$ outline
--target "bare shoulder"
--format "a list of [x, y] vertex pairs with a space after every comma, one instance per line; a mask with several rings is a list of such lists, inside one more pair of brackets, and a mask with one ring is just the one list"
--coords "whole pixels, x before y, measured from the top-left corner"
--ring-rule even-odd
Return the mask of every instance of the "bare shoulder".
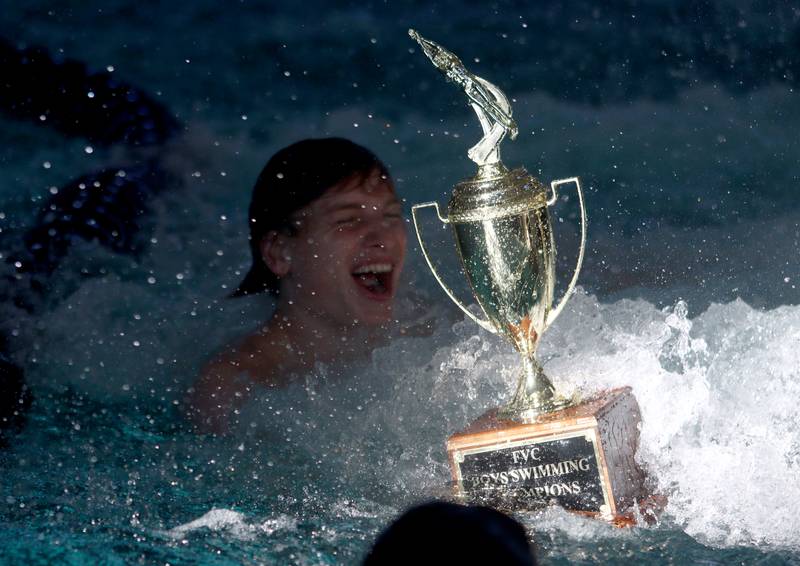
[[194, 385], [189, 389], [185, 402], [185, 412], [200, 432], [220, 434], [228, 431], [232, 412], [243, 404], [249, 394], [250, 386], [247, 364], [243, 362], [239, 347], [228, 346], [206, 363]]
[[219, 434], [227, 432], [234, 414], [249, 398], [256, 383], [268, 386], [279, 386], [282, 365], [280, 351], [270, 334], [261, 332], [251, 335], [236, 344], [228, 346], [208, 361], [185, 399], [185, 412], [200, 432]]
[[224, 394], [238, 390], [244, 381], [241, 377], [247, 373], [247, 369], [241, 361], [238, 350], [232, 349], [227, 349], [214, 357], [205, 364], [195, 385], [195, 390], [212, 397], [216, 394]]

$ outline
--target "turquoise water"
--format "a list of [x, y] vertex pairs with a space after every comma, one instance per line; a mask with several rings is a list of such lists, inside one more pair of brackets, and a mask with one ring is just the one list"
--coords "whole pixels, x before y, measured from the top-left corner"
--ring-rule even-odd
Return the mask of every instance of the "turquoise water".
[[[0, 456], [0, 561], [90, 563], [357, 563], [380, 530], [410, 504], [448, 494], [443, 438], [508, 397], [518, 362], [511, 349], [462, 318], [436, 287], [418, 253], [411, 250], [398, 316], [403, 326], [426, 325], [423, 335], [398, 337], [361, 366], [318, 369], [284, 392], [263, 391], [242, 411], [240, 428], [228, 439], [197, 437], [182, 420], [177, 404], [205, 358], [223, 343], [255, 326], [270, 310], [269, 300], [224, 300], [248, 264], [244, 216], [252, 182], [266, 158], [279, 147], [306, 135], [344, 135], [366, 144], [387, 160], [407, 203], [446, 198], [453, 184], [472, 172], [464, 152], [480, 135], [471, 113], [410, 42], [404, 30], [412, 26], [455, 51], [476, 71], [509, 93], [521, 130], [519, 139], [503, 147], [508, 164], [523, 163], [546, 180], [580, 174], [588, 190], [589, 250], [578, 294], [542, 341], [541, 360], [562, 391], [632, 385], [643, 411], [641, 462], [670, 503], [656, 526], [620, 530], [556, 510], [521, 516], [546, 563], [784, 564], [800, 562], [800, 527], [793, 502], [800, 500], [800, 395], [797, 178], [796, 13], [786, 6], [715, 3], [686, 8], [653, 2], [608, 9], [584, 3], [529, 6], [505, 2], [490, 10], [453, 4], [318, 6], [312, 19], [308, 8], [244, 2], [223, 10], [201, 1], [179, 12], [118, 1], [100, 4], [43, 3], [9, 6], [0, 13], [0, 33], [113, 71], [157, 96], [186, 127], [161, 153], [165, 166], [182, 181], [152, 201], [148, 251], [140, 258], [119, 257], [90, 243], [76, 245], [49, 282], [50, 301], [34, 315], [2, 305], [13, 357], [25, 370], [35, 396], [27, 427]], [[94, 169], [142, 159], [130, 149], [96, 147], [5, 116], [0, 129], [0, 221], [8, 242], [29, 225], [50, 188]], [[555, 221], [562, 283], [575, 254], [575, 201], [559, 202]]]
[[[106, 394], [38, 388], [28, 427], [1, 456], [3, 559], [9, 561], [143, 561], [147, 563], [356, 563], [381, 529], [409, 504], [447, 495], [448, 474], [442, 440], [488, 407], [506, 398], [517, 356], [466, 321], [452, 322], [452, 314], [438, 313], [441, 319], [431, 337], [399, 338], [364, 365], [339, 373], [323, 367], [285, 391], [262, 391], [242, 410], [240, 429], [227, 439], [195, 436], [184, 424], [165, 390], [139, 391], [117, 401], [93, 400]], [[603, 303], [581, 292], [541, 350], [550, 374], [564, 390], [632, 384], [644, 413], [640, 458], [670, 502], [658, 525], [623, 530], [556, 510], [517, 517], [527, 525], [545, 563], [792, 563], [797, 562], [796, 473], [798, 450], [794, 339], [800, 314], [793, 306], [762, 312], [741, 303], [715, 306], [693, 320], [686, 319], [683, 304], [661, 311], [643, 300]], [[759, 366], [767, 372], [755, 397], [743, 390], [751, 386]]]
[[[305, 384], [279, 394], [265, 391], [241, 416], [245, 428], [227, 440], [196, 436], [183, 424], [173, 405], [146, 395], [120, 402], [95, 402], [87, 394], [39, 389], [28, 427], [2, 455], [2, 558], [9, 562], [191, 563], [279, 563], [328, 564], [357, 562], [381, 528], [408, 504], [444, 494], [447, 476], [442, 442], [445, 432], [465, 422], [478, 407], [500, 397], [514, 361], [507, 349], [490, 338], [477, 336], [467, 322], [459, 322], [453, 346], [438, 349], [427, 340], [405, 339], [384, 351], [356, 378], [320, 372]], [[797, 526], [792, 505], [764, 510], [758, 500], [780, 506], [796, 492], [795, 469], [765, 449], [758, 470], [747, 462], [754, 452], [738, 435], [759, 409], [745, 405], [740, 419], [729, 417], [731, 388], [713, 385], [715, 370], [700, 363], [682, 372], [669, 363], [694, 364], [690, 353], [676, 354], [676, 336], [663, 336], [659, 351], [647, 344], [664, 325], [662, 314], [641, 303], [599, 307], [591, 297], [579, 296], [578, 314], [568, 324], [576, 334], [591, 318], [611, 332], [622, 310], [627, 324], [639, 323], [640, 344], [614, 352], [577, 340], [565, 347], [575, 352], [575, 360], [550, 363], [552, 375], [579, 375], [591, 359], [600, 359], [592, 379], [622, 369], [638, 393], [644, 416], [644, 460], [673, 498], [659, 525], [624, 530], [557, 511], [518, 516], [530, 529], [544, 563], [749, 563], [780, 564], [798, 561], [792, 546]], [[387, 370], [413, 344], [429, 367], [410, 367], [404, 375], [387, 376]], [[777, 436], [795, 437], [794, 422], [775, 427], [775, 437], [759, 442], [775, 450]], [[650, 366], [645, 372], [647, 379], [630, 379], [632, 367]], [[663, 406], [665, 394], [680, 398], [679, 408]], [[720, 456], [729, 451], [739, 451], [742, 461], [730, 462]], [[774, 407], [765, 417], [772, 423], [783, 410]], [[680, 415], [680, 405], [690, 413], [699, 406], [704, 415]], [[716, 466], [700, 455], [716, 451]], [[699, 394], [697, 381], [709, 388], [706, 397]], [[434, 338], [446, 340], [447, 325]], [[740, 315], [759, 316], [740, 306]], [[730, 352], [711, 352], [712, 357], [730, 356]], [[565, 339], [566, 332], [558, 332], [553, 341]], [[688, 343], [689, 353], [699, 345]]]

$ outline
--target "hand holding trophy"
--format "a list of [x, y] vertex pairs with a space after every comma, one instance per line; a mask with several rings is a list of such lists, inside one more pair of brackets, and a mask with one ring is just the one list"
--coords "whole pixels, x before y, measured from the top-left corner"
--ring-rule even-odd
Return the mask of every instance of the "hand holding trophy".
[[[508, 100], [499, 88], [466, 70], [458, 57], [411, 29], [408, 34], [418, 42], [429, 59], [448, 79], [463, 88], [479, 119], [484, 136], [467, 154], [478, 166], [478, 175], [455, 186], [444, 218], [436, 201], [412, 206], [412, 217], [423, 254], [435, 277], [450, 298], [482, 328], [509, 339], [522, 357], [522, 370], [514, 397], [504, 408], [491, 410], [467, 429], [448, 438], [448, 451], [457, 493], [464, 498], [511, 508], [529, 508], [554, 503], [571, 510], [624, 521], [623, 511], [643, 494], [643, 476], [633, 458], [638, 442], [639, 410], [629, 388], [607, 391], [579, 404], [558, 394], [534, 357], [541, 335], [557, 317], [574, 290], [583, 259], [586, 239], [586, 213], [583, 192], [577, 177], [551, 182], [549, 196], [544, 185], [522, 168], [510, 171], [500, 162], [499, 145], [507, 134], [514, 140], [518, 131]], [[581, 242], [576, 268], [563, 298], [553, 308], [555, 281], [555, 246], [548, 207], [556, 203], [557, 187], [575, 184], [581, 209]], [[460, 262], [485, 319], [477, 317], [462, 304], [437, 273], [422, 236], [418, 219], [420, 209], [433, 207], [441, 221], [452, 226]]]

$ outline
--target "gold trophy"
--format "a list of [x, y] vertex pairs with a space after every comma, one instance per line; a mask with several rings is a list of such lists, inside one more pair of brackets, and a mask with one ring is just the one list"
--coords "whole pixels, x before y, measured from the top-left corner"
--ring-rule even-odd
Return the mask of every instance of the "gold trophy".
[[[448, 438], [447, 446], [456, 493], [465, 499], [510, 508], [533, 508], [553, 503], [570, 510], [625, 522], [627, 509], [643, 494], [643, 476], [634, 460], [640, 420], [637, 402], [628, 387], [597, 394], [582, 402], [560, 396], [534, 356], [543, 332], [555, 321], [574, 290], [584, 255], [586, 236], [586, 213], [583, 192], [577, 177], [551, 182], [549, 194], [545, 186], [521, 167], [510, 171], [500, 162], [499, 145], [507, 134], [514, 140], [518, 132], [508, 100], [498, 87], [468, 72], [456, 56], [439, 45], [409, 30], [428, 58], [449, 80], [462, 87], [479, 119], [484, 136], [467, 154], [478, 166], [478, 175], [455, 186], [444, 218], [436, 201], [412, 206], [412, 215], [421, 250], [434, 276], [450, 298], [480, 327], [509, 339], [522, 357], [522, 369], [513, 399], [504, 407], [487, 412], [467, 429]], [[563, 297], [554, 308], [555, 246], [548, 207], [556, 203], [558, 187], [572, 184], [576, 187], [581, 213], [581, 239], [576, 268]], [[419, 210], [432, 207], [441, 222], [451, 225], [463, 270], [485, 318], [479, 318], [460, 302], [442, 279], [433, 264], [420, 231]]]

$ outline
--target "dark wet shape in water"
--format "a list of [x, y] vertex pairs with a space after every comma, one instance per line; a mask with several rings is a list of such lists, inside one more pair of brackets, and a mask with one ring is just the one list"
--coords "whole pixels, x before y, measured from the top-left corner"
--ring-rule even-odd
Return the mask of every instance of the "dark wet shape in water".
[[37, 47], [19, 48], [0, 37], [0, 66], [2, 73], [0, 84], [0, 108], [14, 118], [33, 120], [52, 127], [69, 136], [81, 136], [96, 144], [107, 145], [122, 143], [135, 146], [160, 144], [170, 138], [179, 128], [178, 123], [162, 105], [138, 88], [119, 80], [109, 70], [94, 72], [77, 60], [53, 58], [46, 50]]

